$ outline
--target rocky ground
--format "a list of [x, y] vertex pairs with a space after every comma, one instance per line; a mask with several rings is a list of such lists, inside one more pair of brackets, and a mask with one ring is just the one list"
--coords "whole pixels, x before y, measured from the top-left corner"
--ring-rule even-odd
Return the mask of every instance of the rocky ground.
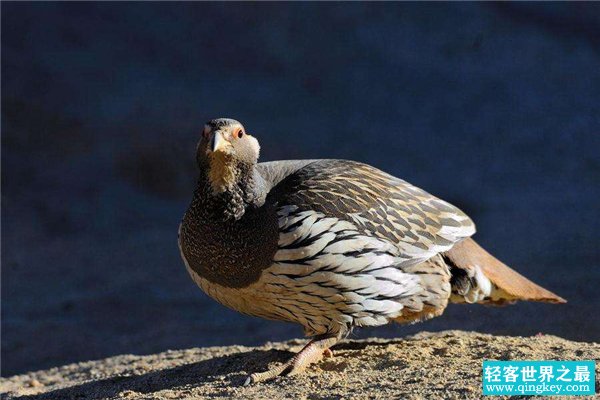
[[[481, 398], [481, 364], [483, 359], [565, 359], [569, 360], [600, 359], [600, 344], [575, 342], [548, 335], [525, 337], [496, 336], [471, 332], [445, 331], [437, 333], [422, 333], [402, 339], [388, 340], [374, 338], [344, 342], [334, 349], [335, 355], [310, 368], [304, 375], [293, 377], [282, 377], [270, 382], [244, 387], [243, 383], [248, 373], [262, 371], [266, 366], [284, 361], [303, 345], [302, 341], [271, 343], [261, 347], [236, 346], [199, 348], [170, 351], [149, 356], [122, 355], [101, 360], [86, 362], [4, 378], [0, 382], [0, 394], [7, 399], [153, 399], [226, 397], [263, 399], [338, 399], [359, 398], [460, 399]], [[596, 388], [600, 386], [598, 381], [599, 371], [596, 367]]]

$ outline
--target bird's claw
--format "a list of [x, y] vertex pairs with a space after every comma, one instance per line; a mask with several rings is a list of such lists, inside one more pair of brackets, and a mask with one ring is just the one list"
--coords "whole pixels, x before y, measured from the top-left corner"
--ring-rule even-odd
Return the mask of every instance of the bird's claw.
[[250, 375], [245, 379], [244, 386], [259, 382], [270, 380], [278, 376], [291, 376], [296, 375], [304, 371], [307, 366], [320, 360], [324, 357], [333, 358], [333, 353], [329, 348], [340, 339], [336, 336], [326, 336], [314, 339], [309, 343], [298, 353], [285, 363], [264, 372], [257, 372]]

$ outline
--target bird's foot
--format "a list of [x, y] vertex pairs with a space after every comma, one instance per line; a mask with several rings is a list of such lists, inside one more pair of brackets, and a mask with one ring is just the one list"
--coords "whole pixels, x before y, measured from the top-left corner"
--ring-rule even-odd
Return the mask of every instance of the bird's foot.
[[288, 361], [281, 365], [264, 372], [254, 373], [249, 376], [244, 383], [244, 386], [259, 382], [270, 380], [278, 376], [291, 376], [296, 375], [302, 372], [311, 364], [319, 361], [324, 357], [333, 357], [333, 353], [329, 348], [335, 344], [339, 340], [339, 336], [323, 335], [314, 339], [305, 346], [300, 352], [296, 354]]

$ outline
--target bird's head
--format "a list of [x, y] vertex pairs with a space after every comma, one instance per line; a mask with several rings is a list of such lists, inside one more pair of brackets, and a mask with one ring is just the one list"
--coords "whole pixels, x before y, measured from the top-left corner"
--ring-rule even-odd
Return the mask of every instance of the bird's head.
[[197, 150], [197, 160], [200, 168], [207, 168], [208, 175], [211, 185], [216, 192], [223, 192], [236, 183], [242, 172], [251, 170], [257, 162], [259, 156], [260, 148], [257, 140], [246, 132], [241, 123], [235, 120], [226, 118], [219, 118], [206, 122]]

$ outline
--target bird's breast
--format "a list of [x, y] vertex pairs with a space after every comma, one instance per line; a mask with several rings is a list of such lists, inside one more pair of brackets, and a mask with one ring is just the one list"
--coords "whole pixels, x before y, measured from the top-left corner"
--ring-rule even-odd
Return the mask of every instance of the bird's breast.
[[245, 287], [259, 280], [262, 271], [270, 266], [277, 250], [278, 234], [278, 225], [275, 209], [267, 204], [262, 207], [247, 209], [243, 217], [238, 220], [229, 219], [225, 220], [214, 215], [209, 215], [207, 210], [198, 209], [192, 205], [185, 215], [180, 228], [179, 240], [182, 256], [190, 269], [203, 278], [225, 287], [238, 288]]

